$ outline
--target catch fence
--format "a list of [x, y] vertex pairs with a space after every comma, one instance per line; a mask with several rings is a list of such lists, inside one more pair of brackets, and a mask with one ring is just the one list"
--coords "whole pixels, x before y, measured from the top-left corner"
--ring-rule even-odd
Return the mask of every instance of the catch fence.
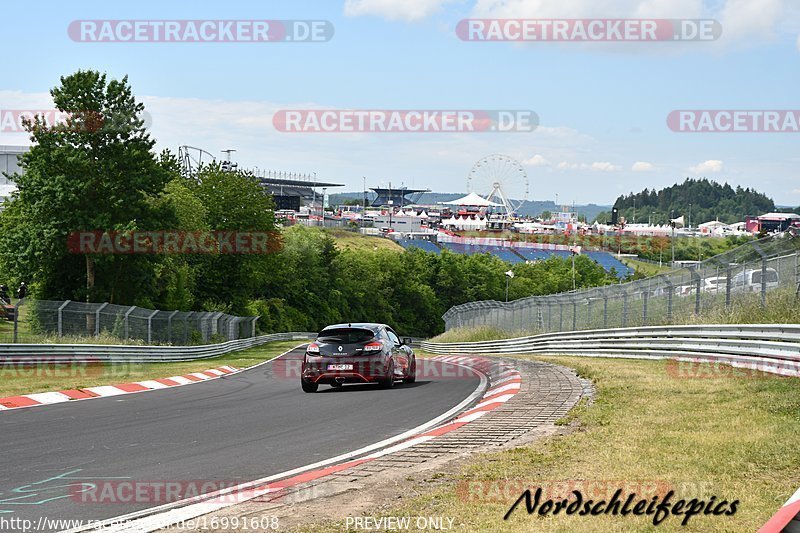
[[35, 343], [48, 342], [63, 342], [58, 339], [70, 339], [87, 337], [114, 342], [118, 341], [139, 342], [150, 345], [161, 344], [190, 345], [229, 341], [253, 337], [256, 335], [256, 323], [259, 317], [239, 317], [220, 312], [188, 312], [155, 310], [132, 306], [126, 306], [107, 303], [95, 303], [23, 299], [15, 303], [14, 308], [5, 307], [7, 320], [0, 329], [0, 342], [6, 343], [27, 342]]
[[800, 236], [788, 232], [754, 241], [699, 263], [640, 280], [550, 295], [529, 297], [509, 302], [489, 301], [471, 302], [453, 307], [443, 315], [446, 330], [463, 327], [489, 326], [509, 331], [538, 333], [655, 325], [677, 323], [711, 310], [743, 303], [767, 305], [771, 299], [800, 294]]

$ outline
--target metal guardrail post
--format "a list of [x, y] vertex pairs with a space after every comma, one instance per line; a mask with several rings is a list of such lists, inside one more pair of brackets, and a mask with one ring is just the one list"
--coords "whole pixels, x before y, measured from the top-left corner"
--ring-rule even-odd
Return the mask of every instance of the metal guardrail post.
[[108, 304], [109, 306], [108, 302], [104, 302], [95, 312], [95, 336], [99, 336], [100, 334], [100, 313]]
[[766, 285], [767, 255], [762, 249], [757, 242], [753, 242], [752, 247], [759, 255], [761, 259], [761, 285], [760, 289], [761, 301], [761, 307], [766, 307]]
[[795, 255], [795, 274], [796, 290], [795, 297], [798, 298], [800, 297], [800, 252]]
[[196, 312], [189, 312], [184, 318], [184, 344], [188, 344], [189, 326], [189, 318]]
[[726, 293], [726, 308], [731, 308], [731, 302], [732, 280], [733, 270], [731, 265], [729, 262], [726, 268], [726, 289], [725, 287]]
[[559, 331], [563, 331], [563, 311], [564, 305], [563, 301], [559, 301]]
[[608, 328], [608, 297], [606, 293], [604, 293], [603, 296], [603, 320], [604, 328]]
[[590, 297], [586, 297], [587, 303], [587, 329], [591, 329], [592, 327], [591, 321], [592, 315], [592, 300], [594, 300]]
[[627, 291], [623, 290], [622, 292], [623, 302], [622, 324], [622, 328], [627, 326], [628, 306], [628, 295]]
[[261, 318], [258, 316], [253, 317], [251, 328], [252, 326], [252, 330], [251, 336], [254, 337], [256, 336], [256, 322]]
[[702, 278], [699, 273], [696, 266], [690, 266], [689, 269], [690, 279], [694, 282], [695, 300], [695, 305], [694, 314], [699, 316], [701, 307], [700, 293], [701, 293]]
[[131, 306], [126, 312], [124, 316], [124, 327], [125, 337], [126, 341], [129, 337], [129, 316], [132, 311], [136, 309], [136, 306]]
[[18, 337], [18, 325], [20, 310], [21, 306], [26, 302], [25, 298], [18, 300], [14, 307], [15, 311], [14, 312], [13, 339], [13, 343], [17, 343]]
[[178, 310], [174, 310], [167, 318], [167, 342], [171, 344], [172, 342], [172, 320], [174, 316], [178, 313]]
[[643, 297], [643, 325], [647, 325], [648, 319], [648, 301], [650, 292], [649, 288], [642, 293]]
[[577, 303], [574, 297], [572, 299], [572, 308], [573, 312], [572, 329], [573, 331], [577, 330]]
[[72, 300], [65, 300], [62, 304], [57, 311], [57, 333], [59, 337], [63, 337], [63, 310]]
[[156, 310], [154, 312], [147, 317], [147, 343], [150, 344], [152, 343], [152, 318], [160, 311]]

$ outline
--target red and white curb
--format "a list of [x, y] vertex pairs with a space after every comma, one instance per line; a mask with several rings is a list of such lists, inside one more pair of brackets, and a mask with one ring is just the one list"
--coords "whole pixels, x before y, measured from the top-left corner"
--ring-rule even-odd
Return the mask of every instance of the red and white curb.
[[212, 369], [172, 377], [113, 385], [108, 385], [58, 391], [37, 393], [0, 398], [0, 411], [67, 402], [122, 395], [180, 386], [217, 379], [222, 376], [236, 373], [241, 370], [227, 365]]
[[[472, 395], [449, 411], [422, 426], [433, 427], [406, 439], [406, 435], [417, 433], [418, 428], [396, 437], [341, 456], [255, 481], [141, 512], [113, 519], [95, 529], [78, 528], [64, 533], [76, 533], [86, 531], [102, 531], [110, 533], [147, 533], [214, 512], [263, 496], [283, 491], [289, 488], [334, 474], [431, 440], [457, 429], [479, 418], [508, 401], [519, 392], [521, 385], [521, 374], [513, 367], [482, 357], [439, 356], [431, 359], [474, 369], [481, 378], [481, 384]], [[379, 450], [367, 455], [337, 464], [330, 464], [349, 457], [357, 457], [374, 449]], [[490, 386], [481, 396], [478, 391], [486, 386], [487, 376]], [[478, 400], [477, 404], [462, 413], [462, 409]], [[399, 442], [390, 446], [381, 448], [392, 441]], [[437, 425], [447, 420], [443, 425]]]
[[[758, 533], [778, 533], [784, 531], [796, 531], [800, 526], [800, 488], [794, 494], [772, 518], [759, 529]], [[794, 528], [787, 527], [795, 520]]]

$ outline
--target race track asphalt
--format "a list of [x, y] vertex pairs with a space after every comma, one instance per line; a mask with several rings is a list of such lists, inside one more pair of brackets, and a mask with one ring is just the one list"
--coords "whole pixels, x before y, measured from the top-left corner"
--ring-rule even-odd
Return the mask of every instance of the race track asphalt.
[[[414, 384], [397, 383], [393, 390], [381, 390], [372, 385], [349, 385], [338, 391], [323, 385], [317, 394], [302, 393], [296, 368], [304, 349], [296, 349], [280, 359], [240, 373], [214, 380], [170, 389], [0, 412], [0, 522], [13, 518], [33, 520], [36, 525], [41, 517], [52, 519], [105, 519], [166, 503], [151, 493], [163, 481], [193, 482], [215, 481], [214, 487], [262, 478], [343, 454], [405, 432], [441, 415], [470, 395], [480, 383], [477, 376], [448, 369], [447, 363], [427, 363], [428, 371]], [[135, 482], [152, 490], [143, 502], [129, 501], [132, 495], [119, 490], [121, 482]], [[92, 486], [103, 488], [92, 493], [112, 502], [84, 503], [83, 491]]]

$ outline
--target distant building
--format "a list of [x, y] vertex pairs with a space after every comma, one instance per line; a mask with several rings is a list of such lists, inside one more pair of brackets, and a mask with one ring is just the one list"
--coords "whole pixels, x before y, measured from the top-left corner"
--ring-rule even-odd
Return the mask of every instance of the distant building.
[[785, 231], [791, 226], [800, 226], [800, 215], [793, 213], [767, 213], [758, 217], [757, 216], [759, 231], [763, 231], [768, 233], [773, 232]]
[[429, 189], [419, 190], [402, 187], [400, 188], [372, 188], [371, 190], [375, 192], [377, 196], [372, 203], [372, 207], [381, 207], [391, 205], [394, 207], [401, 207], [416, 204], [424, 192], [429, 192]]
[[4, 174], [12, 174], [21, 172], [18, 159], [23, 154], [29, 151], [30, 147], [26, 146], [18, 146], [0, 145], [0, 185], [14, 184]]
[[16, 173], [21, 173], [22, 169], [19, 165], [19, 157], [31, 148], [27, 146], [20, 146], [0, 145], [0, 209], [2, 209], [2, 204], [4, 200], [10, 196], [12, 192], [16, 190], [16, 186], [12, 180], [7, 177]]

